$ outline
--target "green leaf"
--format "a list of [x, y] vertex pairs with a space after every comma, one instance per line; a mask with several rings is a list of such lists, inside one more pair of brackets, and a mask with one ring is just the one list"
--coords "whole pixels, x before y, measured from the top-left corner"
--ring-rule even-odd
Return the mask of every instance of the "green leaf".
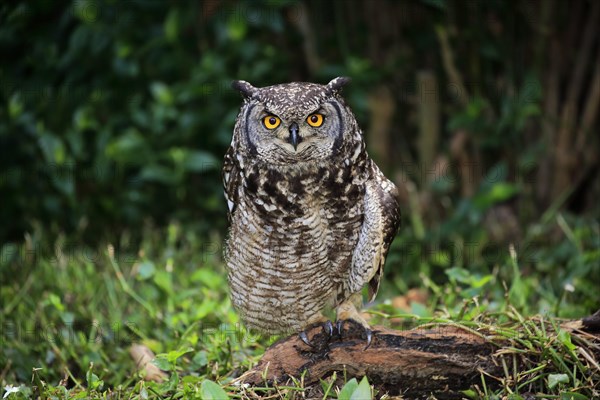
[[493, 275], [488, 275], [480, 276], [476, 275], [478, 276], [472, 276], [470, 283], [473, 288], [480, 288], [482, 287], [488, 283], [493, 279]]
[[420, 317], [429, 317], [432, 315], [431, 312], [428, 307], [423, 304], [416, 302], [412, 302], [410, 306], [411, 308], [411, 313]]
[[152, 361], [152, 363], [158, 367], [160, 369], [166, 371], [170, 371], [172, 368], [172, 364], [168, 361], [167, 356], [167, 354], [158, 354]]
[[179, 375], [175, 369], [174, 368], [169, 378], [168, 383], [169, 390], [176, 390], [179, 383]]
[[560, 399], [563, 400], [589, 400], [589, 397], [586, 396], [582, 394], [574, 392], [564, 392], [563, 394], [562, 392]]
[[322, 379], [320, 379], [320, 384], [324, 394], [325, 393], [326, 393], [329, 387], [329, 383], [326, 381]]
[[106, 154], [108, 158], [124, 163], [138, 165], [146, 163], [147, 159], [148, 146], [146, 141], [139, 131], [135, 129], [128, 129], [124, 134], [111, 141], [106, 147]]
[[462, 391], [463, 395], [467, 397], [472, 399], [476, 399], [478, 398], [478, 394], [473, 390], [471, 389], [466, 390]]
[[350, 398], [350, 400], [367, 400], [372, 399], [372, 394], [371, 387], [366, 376], [364, 376], [357, 388], [354, 392]]
[[190, 280], [193, 282], [197, 282], [202, 284], [207, 287], [215, 290], [224, 285], [224, 279], [222, 275], [217, 273], [212, 269], [206, 268], [200, 268], [191, 275]]
[[92, 23], [96, 21], [99, 17], [101, 6], [97, 5], [95, 1], [89, 0], [84, 0], [75, 2], [72, 10], [74, 15], [83, 22], [88, 23]]
[[202, 350], [196, 353], [192, 359], [193, 364], [198, 367], [203, 367], [207, 365], [208, 365], [208, 354], [206, 351]]
[[179, 29], [179, 14], [177, 9], [172, 9], [168, 14], [165, 20], [164, 25], [164, 30], [166, 38], [170, 42], [174, 42], [177, 40]]
[[93, 364], [90, 364], [90, 368], [88, 370], [86, 374], [86, 380], [88, 385], [88, 389], [95, 390], [99, 389], [104, 383], [97, 375], [92, 372]]
[[452, 258], [448, 251], [437, 251], [432, 254], [431, 259], [431, 263], [437, 266], [449, 268]]
[[571, 339], [571, 335], [565, 330], [560, 329], [558, 334], [558, 338], [561, 343], [570, 350], [573, 351], [577, 348], [576, 347], [572, 342]]
[[230, 38], [234, 41], [238, 41], [244, 38], [247, 32], [247, 24], [245, 19], [237, 16], [232, 16], [229, 20], [227, 24], [227, 31]]
[[221, 387], [221, 386], [214, 382], [209, 380], [206, 380], [202, 382], [200, 390], [200, 395], [203, 400], [221, 400], [229, 398], [227, 394]]
[[12, 119], [15, 119], [21, 115], [24, 109], [23, 104], [20, 98], [19, 94], [15, 94], [10, 98], [9, 103], [9, 114]]
[[65, 310], [65, 308], [61, 301], [60, 297], [53, 293], [48, 294], [48, 302], [55, 307], [55, 309], [61, 312]]
[[554, 388], [557, 384], [562, 383], [568, 383], [569, 379], [568, 375], [564, 374], [550, 374], [548, 377], [548, 386], [550, 389]]
[[489, 195], [492, 200], [497, 202], [506, 200], [511, 197], [519, 191], [516, 186], [512, 184], [506, 183], [498, 183], [493, 186], [491, 191]]
[[[66, 154], [66, 150], [64, 145], [61, 139], [55, 135], [46, 131], [43, 131], [39, 140], [39, 146], [41, 150], [44, 155], [46, 161], [52, 165], [61, 165], [65, 162]], [[40, 125], [39, 129], [41, 132], [44, 128]]]
[[174, 184], [177, 180], [177, 178], [173, 171], [170, 169], [161, 165], [155, 164], [151, 164], [144, 167], [141, 172], [139, 176], [141, 180], [149, 182], [158, 182], [166, 184]]
[[166, 105], [172, 105], [174, 101], [174, 98], [168, 86], [162, 82], [152, 82], [150, 86], [150, 90], [154, 98], [160, 103]]
[[450, 281], [454, 282], [465, 283], [469, 283], [471, 279], [469, 272], [466, 269], [458, 267], [452, 267], [454, 268], [446, 269], [445, 272], [448, 277], [449, 277]]
[[172, 274], [164, 270], [157, 270], [154, 275], [153, 282], [158, 286], [166, 292], [172, 295], [173, 289]]
[[356, 378], [353, 378], [347, 382], [340, 391], [338, 395], [338, 399], [341, 400], [350, 400], [351, 397], [355, 390], [357, 389], [358, 385]]
[[513, 184], [503, 182], [500, 182], [493, 184], [487, 192], [478, 194], [473, 198], [473, 204], [478, 210], [483, 211], [487, 209], [493, 205], [504, 201], [509, 199], [519, 192], [519, 190], [517, 186]]
[[155, 266], [153, 265], [155, 264], [150, 261], [146, 260], [141, 263], [138, 269], [138, 275], [140, 279], [144, 280], [149, 278], [153, 276], [156, 270]]
[[184, 163], [185, 169], [196, 172], [204, 172], [216, 169], [220, 167], [220, 162], [211, 154], [205, 151], [191, 151], [186, 155]]
[[174, 364], [179, 358], [188, 353], [193, 351], [194, 350], [190, 347], [187, 348], [171, 351], [167, 354], [167, 359], [170, 363]]

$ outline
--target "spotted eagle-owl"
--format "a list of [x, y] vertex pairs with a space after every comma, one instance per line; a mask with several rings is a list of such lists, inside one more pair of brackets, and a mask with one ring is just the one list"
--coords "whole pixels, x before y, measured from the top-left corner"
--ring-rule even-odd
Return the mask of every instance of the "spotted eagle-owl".
[[224, 158], [223, 177], [230, 227], [225, 253], [232, 302], [246, 326], [260, 332], [277, 334], [303, 330], [310, 325], [327, 321], [321, 312], [331, 306], [336, 309], [338, 321], [354, 319], [368, 330], [368, 326], [356, 309], [362, 304], [362, 288], [368, 284], [370, 301], [376, 296], [382, 274], [385, 259], [400, 222], [397, 188], [382, 173], [367, 153], [361, 131], [352, 112], [340, 95], [341, 88], [348, 82], [348, 78], [338, 77], [325, 85], [297, 82], [257, 88], [244, 81], [235, 81], [232, 86], [243, 94], [244, 101], [236, 121], [231, 145]]

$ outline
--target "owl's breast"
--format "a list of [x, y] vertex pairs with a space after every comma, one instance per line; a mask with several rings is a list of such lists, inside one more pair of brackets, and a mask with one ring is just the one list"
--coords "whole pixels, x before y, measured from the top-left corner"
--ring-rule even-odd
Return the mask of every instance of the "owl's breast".
[[272, 314], [269, 318], [289, 318], [290, 327], [299, 325], [334, 300], [348, 272], [361, 227], [364, 190], [357, 184], [352, 184], [349, 172], [324, 169], [288, 175], [276, 170], [257, 170], [249, 172], [245, 178], [239, 203], [233, 218], [227, 252], [229, 275], [234, 294], [234, 304], [241, 310], [251, 313], [256, 303], [268, 308]]
[[357, 225], [357, 221], [362, 217], [362, 204], [364, 196], [364, 184], [355, 180], [352, 168], [348, 166], [336, 167], [331, 166], [315, 168], [307, 171], [291, 170], [287, 172], [275, 169], [261, 170], [257, 168], [249, 172], [245, 178], [243, 187], [244, 193], [240, 197], [246, 199], [257, 217], [265, 221], [271, 220], [284, 224], [289, 230], [294, 227], [304, 231], [306, 226], [313, 226], [312, 221], [317, 218], [321, 223], [318, 227], [330, 229], [335, 229], [343, 225]]
[[287, 276], [296, 276], [303, 279], [312, 272], [328, 275], [334, 286], [343, 280], [352, 260], [353, 250], [357, 242], [362, 222], [364, 189], [362, 185], [353, 182], [350, 169], [336, 169], [320, 168], [313, 171], [286, 174], [277, 170], [256, 170], [247, 177], [240, 206], [238, 226], [243, 227], [243, 231], [238, 232], [238, 236], [243, 236], [247, 246], [260, 251], [259, 264], [272, 266]]

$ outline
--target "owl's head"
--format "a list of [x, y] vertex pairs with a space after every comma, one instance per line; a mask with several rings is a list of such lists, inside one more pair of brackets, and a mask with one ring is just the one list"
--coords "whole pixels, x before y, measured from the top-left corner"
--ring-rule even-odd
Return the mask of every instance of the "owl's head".
[[233, 138], [241, 143], [250, 155], [274, 165], [287, 165], [328, 159], [339, 149], [344, 140], [345, 132], [349, 131], [349, 124], [354, 125], [354, 118], [339, 95], [342, 88], [351, 79], [339, 76], [325, 85], [311, 83], [297, 82], [258, 88], [245, 81], [234, 81], [232, 86], [241, 92], [245, 100], [237, 120]]

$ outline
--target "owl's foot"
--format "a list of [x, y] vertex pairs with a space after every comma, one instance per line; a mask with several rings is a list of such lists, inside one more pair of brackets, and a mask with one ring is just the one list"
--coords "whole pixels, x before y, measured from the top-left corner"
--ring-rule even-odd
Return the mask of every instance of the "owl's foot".
[[373, 333], [369, 326], [368, 325], [364, 325], [361, 323], [353, 319], [347, 319], [345, 320], [340, 320], [336, 321], [336, 331], [340, 338], [340, 340], [343, 336], [343, 334], [344, 324], [351, 321], [356, 323], [364, 328], [365, 335], [367, 344], [363, 350], [367, 350], [370, 346], [372, 342]]
[[[327, 342], [334, 334], [334, 328], [332, 322], [328, 320], [323, 321], [325, 322], [313, 324], [311, 325], [313, 326], [322, 324], [322, 328], [324, 332], [327, 336]], [[299, 337], [302, 341], [303, 342], [310, 347], [314, 348], [315, 346], [312, 344], [307, 335], [306, 330], [310, 329], [311, 328], [309, 327], [299, 333]]]
[[349, 299], [341, 303], [337, 308], [337, 312], [336, 331], [340, 338], [343, 338], [344, 324], [350, 321], [354, 322], [361, 326], [364, 330], [364, 336], [367, 342], [366, 347], [363, 349], [366, 350], [371, 346], [373, 334], [369, 325], [363, 317], [361, 316], [353, 302]]

